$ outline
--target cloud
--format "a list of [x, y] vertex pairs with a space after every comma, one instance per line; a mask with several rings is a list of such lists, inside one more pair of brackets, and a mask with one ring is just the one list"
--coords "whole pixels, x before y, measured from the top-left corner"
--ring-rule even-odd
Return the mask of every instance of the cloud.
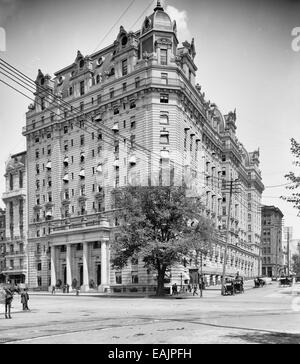
[[188, 19], [187, 12], [184, 10], [181, 11], [176, 8], [172, 6], [168, 5], [166, 9], [166, 12], [170, 15], [171, 19], [176, 21], [177, 27], [177, 33], [179, 41], [180, 42], [182, 42], [186, 40], [190, 41], [192, 37], [190, 31], [188, 27]]

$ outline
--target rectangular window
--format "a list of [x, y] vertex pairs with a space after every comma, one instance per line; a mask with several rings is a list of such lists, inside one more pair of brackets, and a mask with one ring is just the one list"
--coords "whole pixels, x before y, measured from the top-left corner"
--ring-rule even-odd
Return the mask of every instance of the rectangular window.
[[160, 94], [160, 103], [169, 103], [169, 95], [167, 94]]
[[167, 85], [168, 83], [168, 73], [161, 73], [161, 78], [162, 84], [163, 84]]
[[80, 146], [83, 146], [84, 144], [84, 135], [81, 135], [80, 138]]
[[80, 111], [83, 111], [84, 109], [84, 102], [80, 102]]
[[135, 100], [131, 100], [130, 103], [130, 109], [132, 109], [136, 107], [136, 103]]
[[122, 61], [122, 76], [128, 75], [127, 74], [128, 72], [127, 59], [126, 59]]
[[169, 144], [169, 133], [167, 132], [161, 132], [160, 135], [160, 144]]
[[23, 173], [21, 170], [19, 173], [19, 188], [23, 188]]
[[81, 81], [80, 84], [80, 94], [82, 97], [85, 93], [85, 90], [84, 81]]
[[160, 124], [164, 125], [168, 125], [169, 123], [169, 116], [168, 112], [161, 112], [160, 115]]
[[114, 96], [114, 89], [110, 89], [110, 98], [113, 98]]
[[136, 78], [135, 79], [135, 86], [137, 89], [140, 85], [140, 78], [138, 77]]
[[122, 284], [122, 272], [116, 272], [115, 275], [116, 284]]
[[130, 120], [131, 129], [135, 129], [136, 128], [136, 124], [135, 117], [132, 117]]
[[138, 272], [137, 271], [133, 271], [131, 272], [132, 282], [134, 284], [138, 284], [139, 282], [138, 276]]
[[167, 65], [167, 50], [165, 49], [161, 49], [160, 52], [161, 65]]
[[127, 83], [123, 83], [122, 88], [123, 88], [123, 92], [126, 92], [127, 88]]

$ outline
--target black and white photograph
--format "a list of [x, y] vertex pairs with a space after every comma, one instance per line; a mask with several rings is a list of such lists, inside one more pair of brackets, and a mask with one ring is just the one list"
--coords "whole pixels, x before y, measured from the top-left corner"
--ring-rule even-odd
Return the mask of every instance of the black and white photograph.
[[198, 358], [203, 344], [300, 344], [300, 0], [0, 0], [0, 344], [92, 344], [100, 346], [99, 357], [105, 361], [190, 361]]

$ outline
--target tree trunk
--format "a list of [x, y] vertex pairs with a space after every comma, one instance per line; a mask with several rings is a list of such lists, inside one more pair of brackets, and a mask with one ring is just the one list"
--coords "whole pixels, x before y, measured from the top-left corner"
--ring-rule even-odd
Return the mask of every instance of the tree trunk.
[[165, 294], [164, 287], [165, 271], [167, 270], [164, 268], [160, 269], [162, 270], [158, 270], [157, 285], [156, 297], [157, 296], [163, 296]]

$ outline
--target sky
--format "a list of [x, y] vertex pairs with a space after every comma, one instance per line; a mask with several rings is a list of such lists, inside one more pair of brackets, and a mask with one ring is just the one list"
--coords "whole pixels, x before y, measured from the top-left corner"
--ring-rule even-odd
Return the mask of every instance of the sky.
[[[300, 170], [295, 169], [290, 149], [290, 138], [300, 141], [300, 51], [291, 45], [297, 43], [295, 28], [300, 27], [300, 1], [296, 0], [283, 1], [277, 0], [169, 0], [162, 2], [172, 19], [177, 21], [179, 42], [191, 41], [194, 36], [197, 55], [195, 60], [198, 70], [196, 80], [202, 87], [207, 99], [216, 104], [224, 115], [237, 108], [237, 136], [249, 152], [259, 148], [263, 182], [266, 188], [263, 194], [262, 204], [278, 206], [283, 213], [285, 226], [293, 226], [293, 238], [300, 239], [300, 218], [293, 206], [279, 198], [290, 193], [283, 187], [272, 187], [288, 183], [283, 176], [293, 169], [299, 176]], [[39, 68], [50, 75], [73, 62], [79, 49], [85, 56], [110, 44], [115, 40], [121, 24], [128, 30], [139, 30], [145, 17], [151, 13], [157, 1], [141, 0], [41, 0], [0, 0], [0, 57], [13, 65], [35, 80]], [[0, 83], [0, 196], [4, 190], [5, 162], [10, 155], [26, 149], [25, 138], [20, 134], [25, 123], [25, 114], [30, 101]], [[4, 31], [6, 35], [6, 46], [4, 51], [3, 36]], [[7, 80], [1, 74], [0, 79]]]

